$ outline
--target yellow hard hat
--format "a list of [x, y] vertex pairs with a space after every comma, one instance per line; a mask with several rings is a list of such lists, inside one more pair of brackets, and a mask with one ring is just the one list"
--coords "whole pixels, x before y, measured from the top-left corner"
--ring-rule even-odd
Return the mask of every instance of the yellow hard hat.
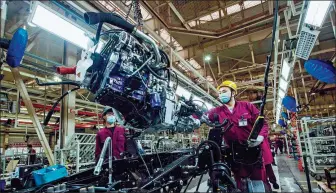
[[226, 80], [227, 81], [223, 81], [217, 88], [218, 91], [221, 87], [228, 87], [232, 89], [236, 92], [237, 92], [237, 87], [236, 83], [232, 81]]

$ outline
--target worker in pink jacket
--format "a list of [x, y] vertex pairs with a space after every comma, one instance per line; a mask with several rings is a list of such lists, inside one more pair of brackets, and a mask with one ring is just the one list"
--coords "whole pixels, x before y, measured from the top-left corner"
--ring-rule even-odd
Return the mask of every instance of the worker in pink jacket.
[[[235, 97], [237, 93], [237, 87], [235, 83], [231, 81], [224, 81], [217, 89], [219, 93], [219, 98], [223, 105], [210, 110], [208, 113], [208, 117], [210, 121], [214, 121], [214, 114], [218, 115], [219, 122], [222, 123], [224, 119], [227, 119], [233, 123], [233, 127], [228, 131], [224, 133], [224, 137], [225, 143], [234, 148], [236, 143], [246, 143], [255, 122], [259, 114], [259, 111], [252, 103], [244, 101], [236, 101]], [[252, 180], [260, 180], [264, 181], [265, 185], [269, 188], [266, 176], [265, 168], [261, 157], [257, 164], [253, 165], [248, 165], [234, 162], [232, 169], [238, 188], [242, 190], [242, 178], [249, 178]], [[257, 139], [253, 141], [248, 143], [248, 146], [252, 148], [255, 147], [260, 146], [262, 150], [269, 148], [267, 143], [263, 143], [264, 139], [267, 140], [268, 134], [268, 126], [266, 121]], [[263, 155], [263, 159], [267, 160], [272, 159], [272, 155]]]
[[[98, 162], [102, 150], [104, 145], [105, 140], [109, 137], [111, 137], [112, 141], [112, 154], [114, 158], [119, 159], [121, 158], [120, 154], [124, 152], [125, 150], [126, 145], [125, 130], [124, 128], [116, 125], [116, 118], [111, 107], [106, 107], [103, 111], [102, 115], [105, 126], [105, 127], [99, 130], [96, 136], [95, 161]], [[108, 150], [105, 155], [105, 158], [108, 158]]]
[[[272, 167], [272, 162], [273, 164], [274, 160], [271, 150], [268, 138], [263, 141], [263, 144], [266, 144], [264, 148], [262, 150], [263, 160], [265, 167], [266, 173], [266, 177], [273, 186], [274, 189], [279, 189], [279, 184], [278, 186], [277, 180]], [[267, 144], [267, 148], [266, 146]]]

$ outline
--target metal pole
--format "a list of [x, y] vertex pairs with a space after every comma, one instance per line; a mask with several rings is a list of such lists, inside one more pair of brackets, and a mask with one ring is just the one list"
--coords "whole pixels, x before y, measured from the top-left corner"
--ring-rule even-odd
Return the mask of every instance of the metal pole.
[[113, 154], [112, 150], [113, 152], [112, 145], [112, 140], [110, 141], [109, 150], [108, 148], [109, 152], [109, 186], [113, 185], [112, 184], [112, 158]]
[[15, 118], [15, 123], [14, 128], [17, 128], [18, 126], [18, 116], [20, 108], [20, 93], [18, 89], [17, 91], [17, 101], [16, 99], [17, 103], [16, 111]]
[[76, 158], [76, 171], [78, 174], [79, 170], [79, 166], [80, 152], [80, 148], [79, 141], [77, 141], [77, 148], [76, 155], [77, 153]]
[[220, 66], [219, 54], [217, 52], [217, 59], [218, 71], [218, 75], [222, 75], [221, 69]]
[[312, 190], [310, 180], [309, 171], [307, 161], [307, 156], [305, 155], [303, 155], [304, 166], [306, 178], [307, 182], [308, 188], [309, 193], [312, 193]]
[[[278, 46], [279, 34], [280, 18], [279, 14], [278, 16], [277, 25], [276, 29], [274, 42], [271, 43], [274, 43], [274, 63], [273, 70], [274, 80], [273, 85], [274, 91], [278, 90], [277, 89], [277, 83], [276, 85], [277, 79], [277, 75], [278, 67], [277, 69], [278, 63], [278, 56], [279, 44]], [[273, 115], [276, 115], [276, 98], [277, 92], [274, 92], [273, 93], [273, 101], [274, 99], [273, 106]], [[283, 49], [284, 49], [284, 42], [283, 44]], [[275, 13], [277, 14], [279, 13]]]

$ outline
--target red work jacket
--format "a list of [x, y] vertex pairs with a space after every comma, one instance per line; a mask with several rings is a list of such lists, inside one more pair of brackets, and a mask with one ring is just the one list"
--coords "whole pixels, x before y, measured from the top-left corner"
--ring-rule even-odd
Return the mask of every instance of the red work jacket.
[[[214, 121], [214, 114], [217, 113], [220, 123], [222, 123], [224, 119], [228, 119], [232, 124], [233, 122], [233, 127], [228, 131], [224, 135], [224, 139], [227, 145], [231, 146], [231, 143], [235, 141], [246, 142], [249, 136], [255, 122], [259, 114], [259, 110], [251, 103], [246, 101], [236, 101], [232, 113], [230, 111], [225, 105], [220, 106], [210, 110], [208, 113], [210, 121]], [[261, 143], [261, 147], [263, 151], [263, 155], [264, 163], [271, 161], [272, 164], [273, 157], [270, 151], [268, 151], [269, 147], [268, 143]], [[265, 121], [264, 125], [259, 135], [262, 135], [264, 138], [264, 142], [268, 137], [268, 125], [266, 121]], [[247, 126], [239, 126], [239, 122], [242, 118], [247, 119]]]
[[[111, 137], [112, 141], [112, 148], [113, 152], [112, 155], [118, 159], [120, 159], [120, 153], [124, 152], [125, 150], [125, 145], [126, 139], [124, 133], [125, 135], [125, 130], [124, 128], [119, 126], [115, 126], [114, 129], [112, 128], [106, 128], [106, 127], [99, 130], [96, 136], [96, 142], [95, 157], [96, 161], [98, 161], [105, 141], [107, 137]], [[107, 151], [105, 157], [108, 157], [108, 153]]]

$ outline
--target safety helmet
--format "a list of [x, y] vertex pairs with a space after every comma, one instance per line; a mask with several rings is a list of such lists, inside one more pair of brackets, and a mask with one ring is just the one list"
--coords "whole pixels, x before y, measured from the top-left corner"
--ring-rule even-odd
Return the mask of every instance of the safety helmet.
[[103, 117], [109, 112], [113, 112], [113, 111], [112, 107], [106, 106], [103, 111], [102, 113], [102, 117]]
[[226, 80], [227, 81], [223, 81], [217, 88], [218, 92], [220, 88], [223, 87], [228, 87], [232, 89], [237, 93], [237, 87], [236, 83], [232, 81]]

